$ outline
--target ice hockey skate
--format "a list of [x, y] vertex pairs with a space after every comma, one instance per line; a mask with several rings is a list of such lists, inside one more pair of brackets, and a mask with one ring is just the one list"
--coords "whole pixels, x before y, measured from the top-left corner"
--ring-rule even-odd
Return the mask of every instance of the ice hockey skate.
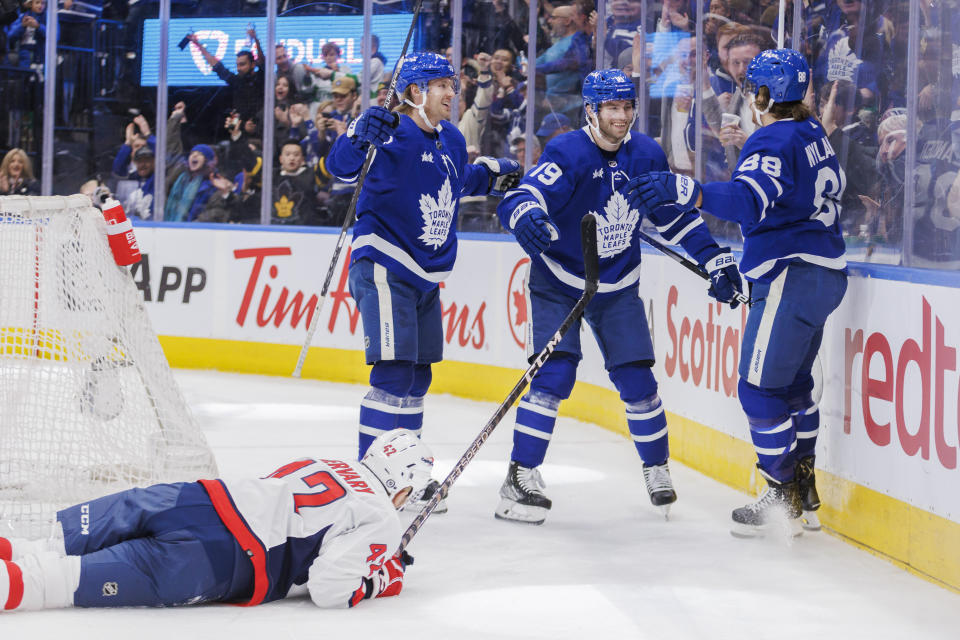
[[[404, 506], [402, 510], [406, 512], [420, 513], [436, 492], [440, 487], [440, 483], [436, 480], [431, 480], [419, 495], [411, 497]], [[442, 496], [432, 514], [441, 514], [446, 513], [448, 509], [446, 501], [446, 495]]]
[[660, 508], [665, 518], [669, 519], [670, 506], [677, 500], [677, 495], [673, 487], [672, 481], [669, 470], [668, 461], [658, 465], [643, 465], [643, 474], [647, 490], [652, 504]]
[[783, 527], [790, 537], [800, 535], [803, 530], [799, 519], [802, 511], [800, 493], [797, 480], [781, 483], [774, 480], [762, 470], [760, 472], [766, 480], [768, 485], [755, 502], [733, 510], [732, 515], [733, 524], [730, 533], [736, 537], [748, 538], [764, 536], [772, 530]]
[[553, 503], [543, 493], [545, 485], [537, 468], [529, 468], [519, 465], [516, 461], [511, 461], [506, 478], [500, 490], [501, 500], [495, 512], [495, 517], [499, 519], [537, 525], [542, 524]]
[[815, 512], [819, 509], [821, 504], [815, 483], [814, 456], [807, 456], [797, 461], [795, 474], [798, 484], [802, 508], [801, 523], [803, 529], [810, 531], [819, 531], [822, 527]]

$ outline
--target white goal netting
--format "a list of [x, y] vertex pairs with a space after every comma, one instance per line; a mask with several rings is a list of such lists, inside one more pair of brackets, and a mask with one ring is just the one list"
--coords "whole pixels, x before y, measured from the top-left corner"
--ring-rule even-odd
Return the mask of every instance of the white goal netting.
[[65, 197], [0, 197], [0, 536], [44, 536], [60, 508], [127, 487], [216, 476], [215, 461], [174, 380], [129, 271], [116, 265], [107, 241], [105, 220], [85, 196]]

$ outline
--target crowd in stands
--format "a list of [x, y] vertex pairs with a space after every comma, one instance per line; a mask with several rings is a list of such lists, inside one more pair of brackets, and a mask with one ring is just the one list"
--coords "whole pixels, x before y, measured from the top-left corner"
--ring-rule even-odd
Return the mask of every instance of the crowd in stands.
[[[601, 29], [593, 0], [539, 2], [534, 81], [529, 79], [527, 8], [523, 1], [463, 0], [461, 84], [458, 125], [472, 155], [513, 156], [523, 162], [530, 147], [534, 163], [551, 138], [584, 125], [580, 91], [583, 78], [599, 64], [621, 68], [637, 81], [647, 120], [636, 125], [659, 141], [673, 170], [709, 181], [728, 178], [755, 123], [740, 86], [749, 63], [758, 52], [775, 46], [779, 17], [777, 0], [708, 0], [703, 3], [703, 43], [696, 39], [697, 3], [690, 0], [607, 0]], [[353, 187], [335, 180], [325, 168], [324, 157], [337, 136], [344, 133], [361, 108], [361, 66], [333, 41], [323, 44], [319, 61], [293, 57], [281, 41], [276, 50], [275, 108], [272, 114], [263, 114], [264, 69], [260, 40], [252, 27], [248, 34], [252, 46], [231, 60], [219, 60], [192, 34], [188, 47], [200, 54], [227, 86], [230, 106], [215, 117], [215, 126], [184, 134], [184, 126], [203, 106], [179, 101], [167, 116], [166, 203], [161, 218], [170, 221], [259, 222], [263, 127], [274, 127], [271, 221], [277, 224], [341, 225]], [[842, 219], [849, 245], [862, 247], [862, 259], [878, 258], [881, 247], [898, 247], [903, 235], [906, 136], [908, 0], [821, 0], [803, 3], [799, 41], [793, 42], [793, 2], [786, 3], [786, 45], [804, 52], [811, 64], [812, 82], [806, 101], [823, 123], [846, 174]], [[960, 50], [960, 8], [930, 0], [918, 0], [921, 10], [916, 123], [918, 140], [912, 252], [938, 265], [960, 264], [960, 72], [954, 51]], [[153, 173], [158, 154], [149, 121], [140, 115], [128, 124], [113, 166], [113, 180], [131, 208], [143, 217], [152, 217]], [[44, 0], [32, 0], [19, 5], [14, 19], [5, 18], [7, 65], [33, 65], [42, 53]], [[450, 1], [425, 4], [420, 46], [446, 52], [452, 62]], [[29, 157], [14, 148], [0, 167], [0, 189], [6, 194], [33, 184]], [[368, 66], [372, 104], [383, 104], [395, 60], [386, 59], [375, 36]], [[182, 14], [262, 14], [264, 3], [246, 0], [201, 3], [178, 0]], [[491, 203], [481, 198], [462, 203], [462, 228], [499, 231]], [[285, 2], [284, 11], [359, 13], [361, 3]], [[131, 1], [118, 15], [125, 20], [143, 20], [150, 0]], [[733, 236], [737, 231], [707, 218], [715, 231]], [[526, 132], [527, 111], [533, 109], [534, 131]], [[100, 12], [122, 3], [94, 2]]]

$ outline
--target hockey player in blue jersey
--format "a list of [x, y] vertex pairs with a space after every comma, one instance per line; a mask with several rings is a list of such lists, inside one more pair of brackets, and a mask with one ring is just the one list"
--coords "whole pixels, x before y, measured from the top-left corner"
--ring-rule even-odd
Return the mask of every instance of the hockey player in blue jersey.
[[371, 365], [370, 390], [361, 403], [359, 426], [359, 453], [361, 458], [372, 440], [381, 433], [400, 427], [420, 433], [423, 417], [423, 400], [432, 379], [431, 364], [442, 360], [443, 334], [438, 284], [448, 276], [454, 265], [457, 249], [456, 229], [459, 197], [477, 195], [500, 195], [519, 178], [520, 165], [514, 160], [483, 157], [469, 165], [464, 137], [449, 121], [452, 101], [459, 91], [459, 80], [451, 64], [440, 54], [425, 52], [411, 54], [402, 61], [396, 86], [401, 103], [394, 113], [376, 105], [366, 110], [334, 144], [326, 161], [327, 169], [340, 180], [356, 181], [370, 144], [377, 148], [358, 199], [348, 285], [361, 313], [367, 363]]
[[633, 180], [627, 189], [632, 203], [645, 210], [676, 202], [689, 210], [696, 206], [722, 219], [739, 222], [744, 239], [741, 270], [751, 285], [751, 305], [741, 349], [738, 395], [748, 421], [761, 472], [769, 486], [756, 502], [732, 511], [734, 536], [760, 536], [778, 513], [786, 512], [795, 533], [819, 528], [814, 512], [820, 505], [814, 478], [814, 455], [820, 415], [811, 394], [814, 386], [811, 370], [821, 343], [825, 321], [841, 302], [847, 287], [845, 248], [839, 223], [840, 203], [846, 179], [823, 128], [802, 102], [811, 74], [802, 54], [788, 49], [762, 51], [749, 65], [744, 86], [751, 94], [755, 118], [761, 126], [746, 141], [731, 180], [700, 185], [686, 177], [665, 173], [651, 173]]
[[[630, 178], [650, 171], [667, 170], [668, 164], [662, 149], [649, 137], [630, 131], [635, 115], [636, 92], [633, 83], [618, 69], [592, 71], [583, 82], [583, 101], [589, 124], [585, 128], [558, 136], [547, 145], [538, 163], [501, 202], [497, 214], [531, 258], [527, 285], [531, 315], [527, 329], [528, 355], [540, 352], [582, 293], [584, 270], [578, 232], [581, 217], [589, 212], [598, 219], [599, 290], [583, 316], [594, 332], [609, 375], [626, 406], [627, 424], [643, 463], [643, 477], [652, 503], [666, 511], [676, 498], [668, 466], [667, 423], [653, 373], [654, 351], [638, 289], [641, 254], [637, 232], [642, 214], [628, 203], [622, 191]], [[544, 459], [561, 401], [571, 395], [581, 354], [579, 323], [571, 328], [535, 377], [518, 407], [510, 465], [495, 515], [502, 519], [541, 524], [551, 506], [538, 468]], [[666, 241], [679, 244], [712, 274], [711, 296], [730, 303], [740, 288], [740, 279], [731, 251], [718, 246], [697, 213], [668, 206], [647, 213]]]
[[60, 510], [53, 534], [45, 540], [0, 539], [0, 612], [72, 607], [174, 606], [217, 601], [249, 606], [306, 594], [318, 607], [347, 609], [369, 598], [399, 595], [409, 555], [396, 555], [403, 529], [397, 512], [412, 493], [421, 491], [430, 479], [433, 462], [431, 451], [408, 430], [394, 430], [377, 438], [361, 462], [318, 457], [292, 461], [262, 478], [174, 483], [128, 490]]

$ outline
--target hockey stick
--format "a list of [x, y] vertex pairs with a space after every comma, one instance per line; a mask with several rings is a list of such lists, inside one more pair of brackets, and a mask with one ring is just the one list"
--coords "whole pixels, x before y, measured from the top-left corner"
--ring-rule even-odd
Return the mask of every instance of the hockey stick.
[[[376, 149], [374, 145], [370, 145], [349, 204], [345, 218], [342, 224], [337, 243], [319, 296], [313, 312], [305, 341], [302, 347], [292, 376], [299, 378], [313, 338], [319, 323], [319, 319], [346, 236], [348, 230], [354, 219], [358, 198], [364, 183]], [[398, 72], [406, 55], [420, 13], [423, 0], [416, 0], [410, 26], [400, 55], [395, 66], [384, 102], [384, 107], [389, 109], [394, 96], [398, 79]]]
[[[639, 237], [658, 250], [674, 260], [689, 270], [705, 280], [710, 281], [710, 274], [702, 267], [661, 243], [642, 231], [638, 230]], [[750, 307], [751, 302], [748, 296], [738, 291], [734, 297], [738, 301]]]
[[586, 214], [581, 221], [581, 239], [585, 273], [583, 293], [544, 348], [533, 360], [521, 378], [516, 384], [478, 435], [457, 462], [422, 510], [411, 523], [403, 535], [397, 554], [401, 554], [437, 506], [440, 500], [445, 497], [451, 485], [456, 481], [487, 439], [547, 360], [569, 329], [579, 320], [598, 288], [599, 273], [597, 243], [597, 221], [594, 215]]

